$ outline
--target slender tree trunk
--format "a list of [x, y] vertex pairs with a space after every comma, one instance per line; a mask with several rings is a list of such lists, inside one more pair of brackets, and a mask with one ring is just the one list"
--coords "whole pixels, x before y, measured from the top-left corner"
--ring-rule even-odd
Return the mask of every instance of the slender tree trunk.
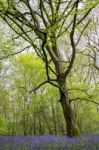
[[45, 111], [42, 111], [42, 115], [45, 121], [47, 127], [50, 135], [53, 133], [51, 129], [50, 123], [48, 121], [48, 117], [46, 115]]
[[60, 79], [62, 80], [60, 81], [59, 82], [60, 85], [62, 90], [60, 90], [60, 101], [62, 106], [64, 117], [66, 122], [67, 132], [67, 136], [72, 137], [76, 136], [75, 137], [81, 136], [80, 135], [80, 131], [77, 123], [74, 109], [72, 107], [71, 103], [69, 102], [68, 95], [68, 91], [66, 89], [66, 83], [64, 79]]
[[36, 135], [36, 116], [35, 112], [36, 114], [35, 109], [34, 107], [34, 112], [33, 116], [34, 114], [34, 119], [33, 130], [33, 134]]
[[54, 105], [54, 101], [52, 101], [52, 112], [53, 122], [54, 128], [54, 132], [57, 136], [57, 127], [56, 118], [56, 114]]

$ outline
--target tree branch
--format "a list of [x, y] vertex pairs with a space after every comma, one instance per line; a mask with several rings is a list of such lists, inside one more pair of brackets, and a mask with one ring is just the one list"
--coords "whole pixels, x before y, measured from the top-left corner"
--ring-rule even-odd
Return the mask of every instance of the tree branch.
[[58, 85], [57, 85], [51, 82], [53, 81], [57, 81], [55, 80], [47, 80], [45, 81], [40, 84], [35, 88], [29, 91], [30, 94], [38, 90], [39, 88], [48, 83], [54, 86], [55, 87], [57, 87], [59, 89]]
[[89, 95], [86, 90], [82, 89], [78, 89], [74, 88], [76, 89], [68, 89], [69, 91], [72, 90], [78, 90], [84, 92], [89, 98], [93, 100], [92, 98], [93, 97]]
[[3, 57], [0, 57], [0, 60], [6, 59], [10, 57], [20, 53], [26, 50], [27, 49], [28, 49], [32, 46], [28, 46], [26, 47], [21, 50], [20, 51], [9, 54]]
[[75, 58], [75, 54], [76, 52], [74, 40], [74, 35], [76, 24], [77, 16], [78, 8], [79, 0], [77, 0], [75, 5], [75, 9], [76, 11], [74, 16], [72, 29], [70, 35], [71, 44], [72, 48], [72, 55], [71, 60], [67, 69], [65, 73], [64, 74], [65, 77], [67, 77], [71, 70], [72, 69]]
[[99, 105], [99, 103], [95, 101], [82, 98], [77, 97], [77, 98], [69, 100], [69, 102], [77, 101], [78, 100], [82, 100], [94, 103], [94, 104]]

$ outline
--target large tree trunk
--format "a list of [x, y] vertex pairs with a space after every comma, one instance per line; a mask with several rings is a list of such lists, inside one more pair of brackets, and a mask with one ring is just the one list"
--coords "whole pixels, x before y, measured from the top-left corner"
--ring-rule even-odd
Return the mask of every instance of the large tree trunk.
[[80, 136], [80, 131], [78, 126], [77, 123], [74, 110], [73, 109], [70, 103], [68, 105], [64, 96], [62, 100], [61, 98], [61, 103], [63, 111], [64, 117], [66, 122], [67, 132], [67, 136], [71, 137], [76, 136]]
[[62, 90], [60, 90], [60, 101], [62, 106], [64, 117], [66, 122], [67, 132], [67, 136], [72, 137], [76, 137], [80, 136], [80, 132], [79, 128], [77, 124], [75, 113], [75, 111], [72, 107], [71, 103], [69, 101], [67, 88], [66, 90], [66, 84], [65, 79], [61, 79], [61, 81], [59, 81], [59, 85], [60, 85]]
[[[62, 61], [63, 59], [59, 50], [58, 51], [57, 42], [54, 42], [54, 44], [52, 40], [52, 49], [59, 61], [57, 61], [51, 56], [53, 55], [49, 53], [49, 54], [51, 57], [55, 66], [55, 69], [57, 77], [57, 82], [59, 86], [60, 90], [60, 101], [62, 106], [64, 117], [66, 122], [67, 132], [67, 136], [71, 137], [75, 137], [76, 135], [76, 137], [80, 136], [80, 132], [79, 128], [77, 124], [75, 113], [75, 112], [72, 107], [70, 101], [69, 103], [68, 92], [66, 85], [66, 76], [64, 76], [64, 63]], [[54, 38], [55, 39], [54, 33], [52, 39]]]

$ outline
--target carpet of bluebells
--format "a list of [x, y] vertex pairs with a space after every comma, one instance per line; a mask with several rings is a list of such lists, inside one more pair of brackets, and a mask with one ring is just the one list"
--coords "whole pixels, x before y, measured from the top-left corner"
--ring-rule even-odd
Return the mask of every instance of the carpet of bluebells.
[[0, 136], [0, 150], [99, 150], [99, 134], [84, 134], [79, 138], [69, 138], [65, 136], [48, 135], [42, 136]]

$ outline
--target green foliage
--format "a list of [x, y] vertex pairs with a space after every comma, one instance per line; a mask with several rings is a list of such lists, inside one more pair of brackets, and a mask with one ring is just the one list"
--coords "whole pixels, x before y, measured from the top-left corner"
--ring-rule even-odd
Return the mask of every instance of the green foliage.
[[0, 11], [1, 15], [5, 15], [6, 11], [8, 11], [13, 14], [15, 13], [15, 11], [13, 7], [15, 2], [15, 0], [1, 0], [0, 3]]
[[0, 3], [0, 12], [1, 12], [5, 13], [7, 9], [8, 5], [7, 4], [7, 0], [1, 0]]
[[8, 130], [7, 132], [7, 125], [5, 119], [6, 118], [0, 117], [0, 135], [4, 135], [7, 134]]

